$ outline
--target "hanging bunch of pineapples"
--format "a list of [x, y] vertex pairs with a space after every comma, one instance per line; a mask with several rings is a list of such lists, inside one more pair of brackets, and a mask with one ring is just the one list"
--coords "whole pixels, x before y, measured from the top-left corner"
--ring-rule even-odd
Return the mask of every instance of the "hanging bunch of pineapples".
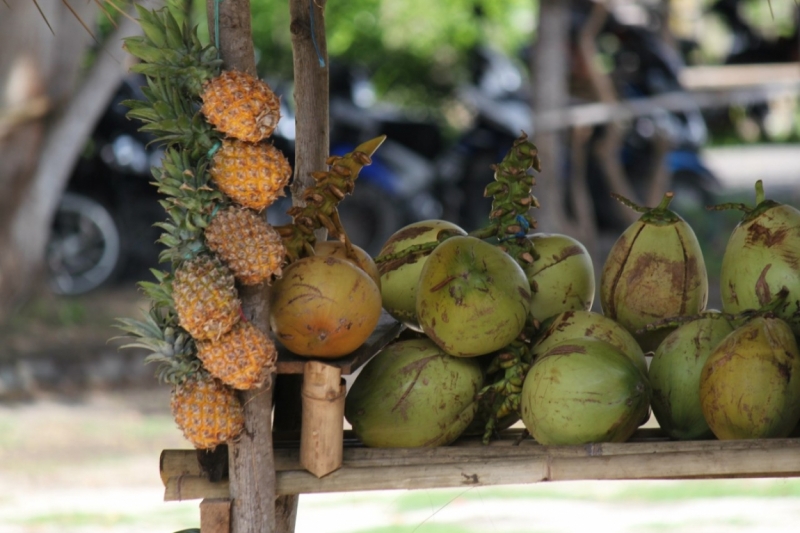
[[265, 83], [245, 73], [234, 71], [221, 72], [217, 49], [200, 42], [195, 30], [168, 8], [152, 11], [137, 6], [144, 35], [127, 39], [124, 48], [141, 62], [131, 69], [147, 76], [146, 101], [129, 101], [129, 117], [143, 121], [143, 128], [167, 146], [162, 166], [153, 170], [154, 183], [164, 198], [160, 201], [170, 218], [161, 224], [162, 261], [171, 263], [171, 272], [153, 271], [158, 281], [140, 284], [153, 303], [145, 321], [122, 319], [119, 327], [136, 340], [127, 346], [145, 347], [152, 352], [147, 361], [160, 363], [158, 377], [174, 386], [171, 405], [176, 421], [188, 439], [198, 448], [210, 448], [237, 437], [244, 427], [244, 415], [234, 389], [245, 390], [263, 385], [273, 371], [278, 351], [270, 337], [244, 318], [236, 285], [261, 285], [280, 275], [287, 254], [279, 233], [268, 224], [262, 211], [282, 195], [292, 173], [289, 162], [268, 140], [280, 118], [278, 98]]

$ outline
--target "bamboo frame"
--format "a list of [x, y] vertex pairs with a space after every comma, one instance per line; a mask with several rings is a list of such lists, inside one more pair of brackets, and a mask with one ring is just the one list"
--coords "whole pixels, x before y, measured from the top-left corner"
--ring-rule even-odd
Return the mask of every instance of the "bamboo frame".
[[[480, 445], [478, 439], [465, 439], [447, 447], [410, 449], [377, 449], [349, 446], [344, 449], [342, 468], [318, 479], [299, 465], [299, 450], [295, 447], [275, 450], [276, 490], [277, 494], [294, 494], [402, 489], [419, 489], [517, 484], [572, 480], [641, 480], [788, 477], [800, 476], [800, 438], [723, 441], [667, 441], [658, 433], [645, 430], [637, 433], [635, 442], [593, 444], [582, 446], [542, 446], [529, 439], [516, 446], [518, 432], [505, 432], [502, 438], [489, 446]], [[192, 451], [167, 450], [162, 453], [161, 467], [166, 501], [206, 498], [226, 498], [227, 482], [211, 483], [203, 474]]]

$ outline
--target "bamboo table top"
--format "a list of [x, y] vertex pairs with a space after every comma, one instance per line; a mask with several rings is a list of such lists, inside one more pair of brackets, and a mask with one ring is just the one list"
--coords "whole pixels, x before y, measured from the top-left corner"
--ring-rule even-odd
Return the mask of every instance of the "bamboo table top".
[[[345, 432], [343, 466], [320, 479], [299, 466], [296, 440], [275, 434], [275, 457], [277, 493], [292, 494], [402, 489], [418, 489], [531, 483], [566, 480], [714, 479], [740, 477], [800, 477], [800, 438], [739, 440], [670, 441], [657, 429], [641, 429], [629, 442], [593, 444], [582, 446], [542, 446], [529, 438], [521, 440], [519, 430], [507, 430], [488, 446], [481, 445], [479, 438], [462, 438], [452, 445], [435, 448], [398, 449], [364, 448], [349, 432]], [[227, 480], [223, 472], [220, 481], [212, 483], [199, 464], [195, 450], [164, 450], [161, 457], [161, 473], [167, 501], [207, 498], [225, 498], [229, 496]]]

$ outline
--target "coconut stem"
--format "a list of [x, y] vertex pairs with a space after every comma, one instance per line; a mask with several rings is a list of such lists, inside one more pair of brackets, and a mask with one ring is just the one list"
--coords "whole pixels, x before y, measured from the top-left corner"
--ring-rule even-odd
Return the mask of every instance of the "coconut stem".
[[756, 205], [761, 204], [765, 199], [765, 193], [763, 183], [761, 179], [757, 180], [755, 185], [756, 193]]

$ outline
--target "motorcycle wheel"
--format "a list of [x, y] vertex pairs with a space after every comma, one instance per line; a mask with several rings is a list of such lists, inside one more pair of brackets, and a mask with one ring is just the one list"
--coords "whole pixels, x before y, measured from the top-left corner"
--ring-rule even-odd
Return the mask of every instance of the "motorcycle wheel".
[[54, 218], [46, 251], [46, 265], [49, 285], [52, 291], [61, 295], [76, 295], [85, 293], [97, 288], [113, 279], [121, 264], [122, 249], [119, 229], [113, 217], [106, 207], [95, 199], [76, 193], [66, 193], [63, 197]]

